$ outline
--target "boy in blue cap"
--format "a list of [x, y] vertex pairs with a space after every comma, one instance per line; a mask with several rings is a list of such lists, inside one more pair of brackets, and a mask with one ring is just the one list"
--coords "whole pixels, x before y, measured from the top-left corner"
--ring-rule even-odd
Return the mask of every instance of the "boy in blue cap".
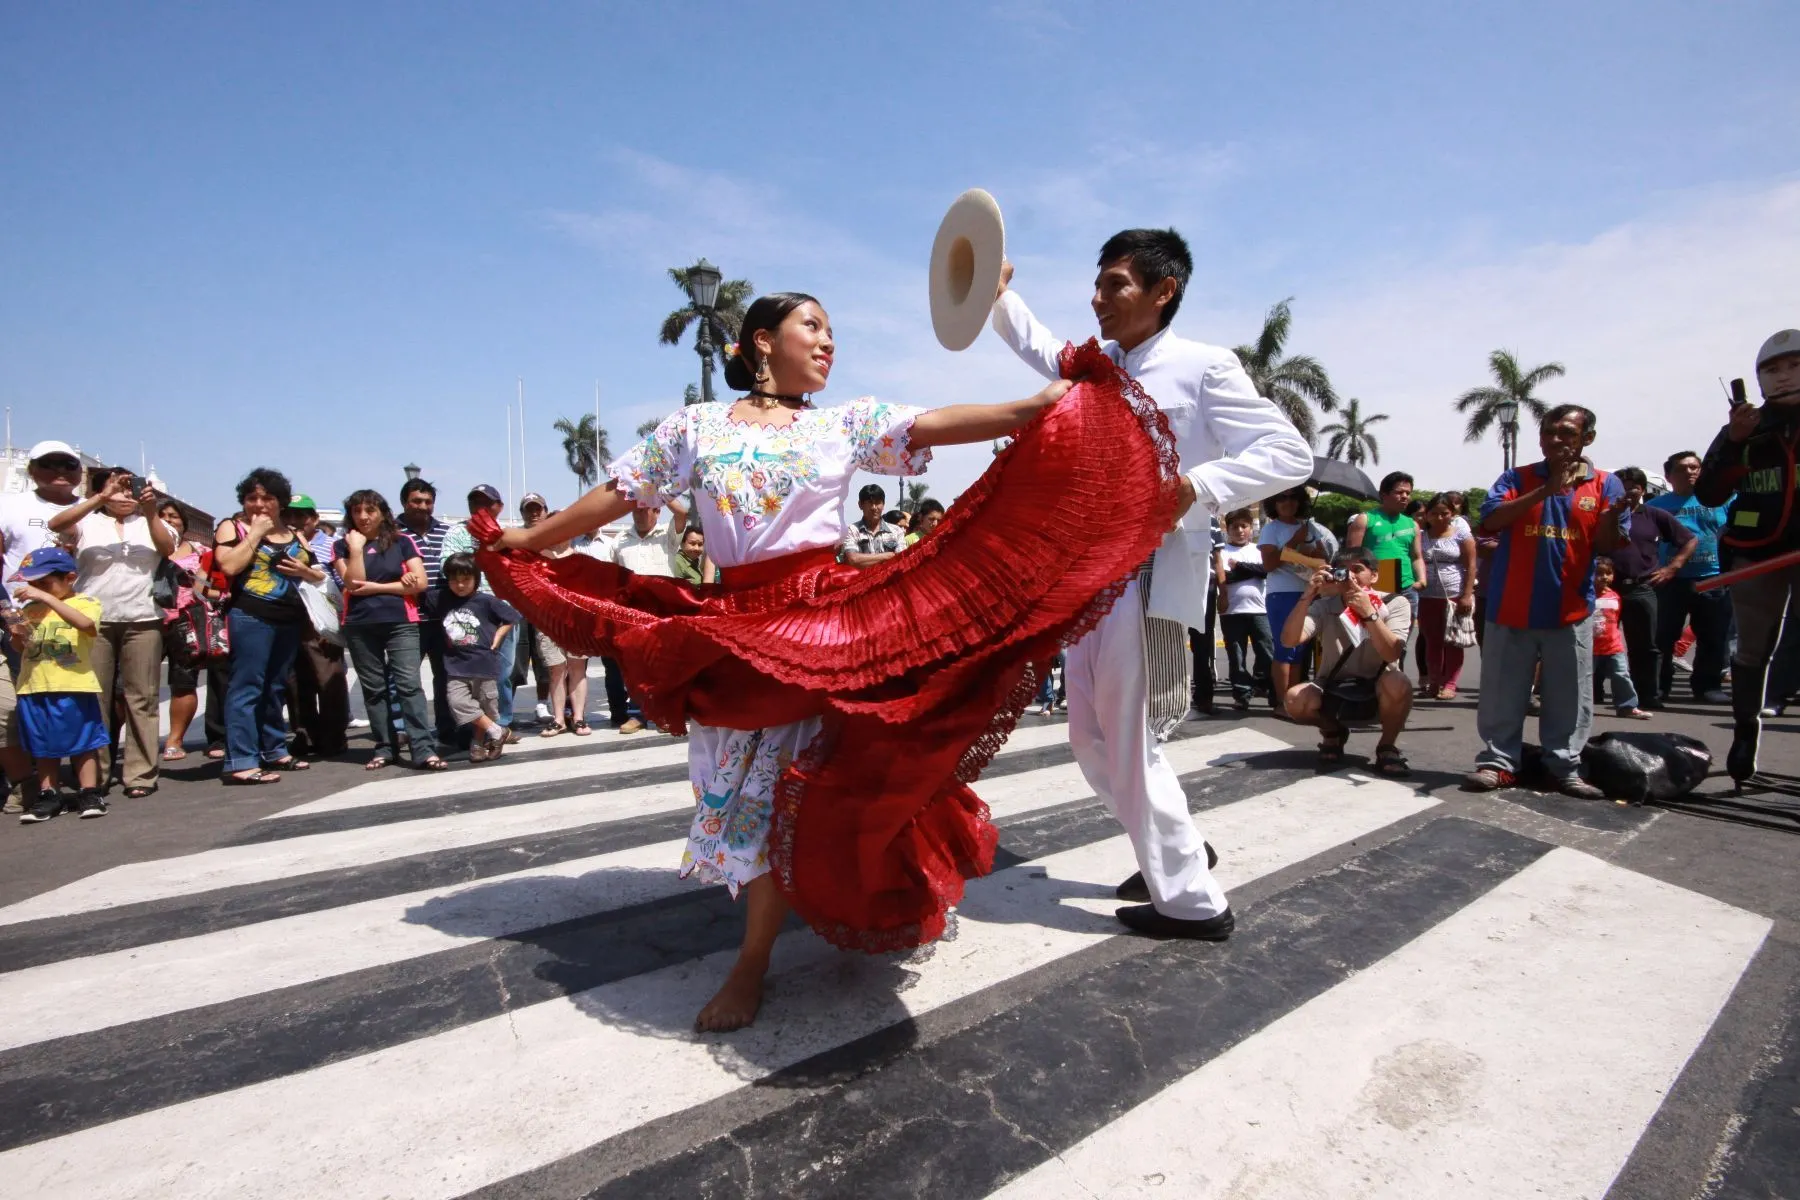
[[[74, 591], [77, 563], [66, 550], [48, 546], [28, 553], [10, 582], [25, 582], [15, 593], [23, 607], [9, 631], [22, 660], [17, 683], [17, 719], [37, 772], [41, 794], [20, 819], [25, 825], [50, 820], [67, 808], [86, 818], [105, 816], [108, 808], [100, 787], [99, 752], [111, 742], [99, 701], [100, 684], [90, 661], [103, 606], [97, 599]], [[80, 794], [68, 803], [58, 790], [61, 759], [69, 758], [75, 769]]]

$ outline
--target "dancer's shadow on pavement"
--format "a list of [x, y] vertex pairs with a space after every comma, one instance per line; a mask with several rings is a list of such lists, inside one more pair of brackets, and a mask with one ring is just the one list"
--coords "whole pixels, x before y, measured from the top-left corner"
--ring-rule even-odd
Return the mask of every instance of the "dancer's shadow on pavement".
[[562, 1000], [596, 1021], [608, 1038], [667, 1040], [670, 1067], [682, 1056], [697, 1055], [740, 1081], [787, 1087], [817, 1087], [854, 1078], [907, 1052], [918, 1040], [914, 1015], [957, 999], [988, 981], [971, 955], [1005, 954], [1024, 926], [1105, 936], [1120, 931], [1112, 918], [1067, 902], [1112, 900], [1112, 885], [1056, 878], [1040, 864], [1012, 862], [1002, 850], [993, 877], [972, 882], [947, 938], [914, 951], [875, 955], [835, 948], [792, 917], [776, 945], [761, 1013], [754, 1026], [728, 1034], [698, 1034], [692, 1026], [696, 1015], [724, 981], [743, 936], [743, 912], [722, 887], [675, 881], [672, 871], [614, 867], [575, 876], [504, 878], [472, 885], [409, 909], [406, 919], [461, 937], [492, 939], [511, 946], [491, 959], [509, 1009]]

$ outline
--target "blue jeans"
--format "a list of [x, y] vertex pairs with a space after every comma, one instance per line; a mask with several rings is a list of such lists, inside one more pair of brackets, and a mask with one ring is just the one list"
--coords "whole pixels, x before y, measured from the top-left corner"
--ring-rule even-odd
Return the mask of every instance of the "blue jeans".
[[225, 698], [226, 754], [224, 770], [231, 773], [248, 771], [287, 757], [287, 730], [283, 714], [286, 679], [298, 652], [305, 626], [301, 622], [274, 624], [235, 607], [226, 616], [232, 650], [229, 681]]
[[514, 625], [503, 638], [498, 650], [501, 662], [501, 671], [498, 681], [498, 724], [509, 729], [513, 722], [514, 685], [512, 679], [518, 640], [518, 626]]
[[391, 672], [394, 699], [403, 713], [412, 763], [419, 764], [435, 755], [436, 746], [420, 675], [421, 643], [418, 624], [409, 621], [346, 625], [343, 630], [362, 690], [378, 754], [393, 757], [397, 743], [394, 715], [385, 678]]
[[1477, 731], [1485, 746], [1477, 756], [1477, 765], [1496, 767], [1516, 773], [1520, 768], [1523, 730], [1533, 685], [1534, 668], [1541, 664], [1541, 710], [1538, 724], [1545, 768], [1559, 780], [1576, 775], [1592, 723], [1593, 701], [1592, 616], [1576, 624], [1549, 629], [1521, 629], [1488, 622], [1482, 652]]
[[1604, 682], [1611, 680], [1610, 693], [1614, 707], [1621, 714], [1629, 712], [1638, 707], [1639, 699], [1631, 678], [1626, 654], [1594, 655], [1594, 698], [1598, 702]]

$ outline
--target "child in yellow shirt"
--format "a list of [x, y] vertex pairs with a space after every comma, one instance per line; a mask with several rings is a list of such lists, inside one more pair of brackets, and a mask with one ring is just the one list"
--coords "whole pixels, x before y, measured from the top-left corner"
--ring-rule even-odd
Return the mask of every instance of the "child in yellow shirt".
[[[46, 547], [27, 554], [11, 581], [26, 583], [16, 594], [23, 605], [20, 617], [9, 629], [22, 661], [17, 683], [17, 719], [27, 748], [33, 757], [41, 794], [20, 820], [26, 824], [48, 821], [64, 811], [78, 811], [82, 819], [104, 816], [108, 808], [100, 787], [99, 751], [111, 742], [100, 704], [98, 680], [90, 661], [101, 612], [101, 602], [73, 589], [78, 566], [70, 554], [59, 547]], [[80, 791], [76, 797], [64, 797], [57, 788], [63, 758], [71, 759]]]

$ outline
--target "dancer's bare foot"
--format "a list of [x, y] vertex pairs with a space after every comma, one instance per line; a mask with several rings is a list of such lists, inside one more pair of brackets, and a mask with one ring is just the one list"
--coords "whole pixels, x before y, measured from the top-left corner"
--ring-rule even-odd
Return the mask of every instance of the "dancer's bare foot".
[[696, 1017], [695, 1030], [701, 1032], [724, 1032], [739, 1029], [752, 1024], [760, 1008], [766, 964], [746, 964], [740, 961], [733, 968], [725, 983]]

